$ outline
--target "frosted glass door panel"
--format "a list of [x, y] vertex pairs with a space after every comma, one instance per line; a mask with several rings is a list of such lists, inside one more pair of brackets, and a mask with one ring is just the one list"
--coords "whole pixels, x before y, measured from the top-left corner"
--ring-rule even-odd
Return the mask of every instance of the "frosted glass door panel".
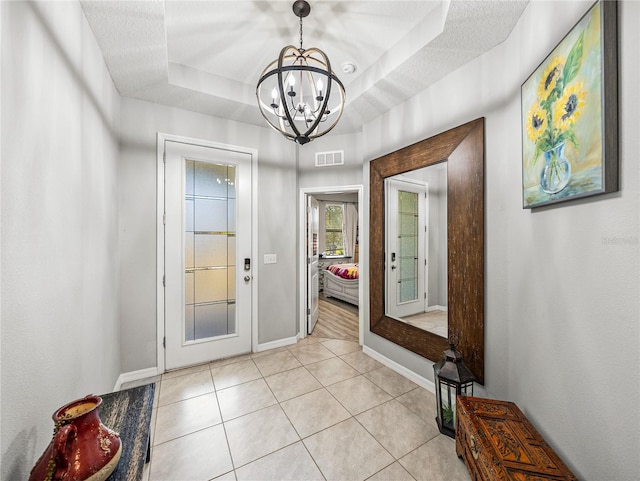
[[227, 270], [227, 275], [228, 293], [227, 295], [229, 303], [235, 302], [236, 295], [235, 288], [236, 284], [235, 281], [236, 277], [235, 274], [236, 270], [235, 266], [230, 266]]
[[411, 192], [400, 191], [398, 193], [398, 218], [399, 222], [398, 231], [398, 248], [399, 253], [398, 266], [398, 302], [401, 303], [417, 300], [418, 274], [418, 194]]
[[411, 213], [415, 212], [416, 206], [417, 194], [411, 192], [407, 192], [399, 191], [399, 212]]
[[195, 162], [194, 195], [217, 198], [235, 198], [235, 167], [230, 165], [220, 164], [214, 164], [203, 162]]
[[187, 197], [185, 200], [185, 231], [195, 231], [195, 202], [194, 198]]
[[401, 301], [412, 300], [416, 299], [417, 281], [412, 279], [407, 279], [402, 281], [402, 282], [398, 284], [399, 288], [399, 297]]
[[407, 258], [401, 258], [399, 261], [400, 276], [403, 281], [407, 280], [411, 280], [415, 279], [416, 269], [416, 261], [412, 256]]
[[227, 323], [229, 333], [233, 333], [237, 332], [236, 323], [236, 307], [235, 303], [229, 303], [227, 306], [227, 315], [228, 325]]
[[236, 240], [235, 236], [228, 236], [227, 238], [228, 266], [230, 267], [235, 266], [236, 252]]
[[415, 215], [401, 212], [400, 211], [399, 216], [400, 225], [399, 223], [399, 231], [400, 235], [405, 235], [415, 236], [416, 232], [417, 224], [417, 219]]
[[235, 265], [236, 261], [235, 210], [235, 198], [236, 170], [234, 166], [187, 160], [185, 166], [185, 326], [184, 331], [185, 341], [194, 341], [232, 334], [236, 333], [235, 306]]
[[228, 206], [228, 200], [224, 199], [211, 199], [195, 198], [195, 221], [194, 230], [197, 232], [228, 232], [229, 224], [228, 214], [233, 212]]
[[195, 340], [195, 307], [192, 303], [191, 305], [185, 305], [185, 341], [187, 342]]
[[187, 272], [185, 275], [185, 305], [193, 305], [195, 302], [195, 272]]
[[185, 160], [185, 196], [193, 196], [194, 194], [195, 185], [194, 164], [196, 162], [189, 160]]
[[186, 269], [194, 268], [195, 264], [195, 236], [194, 232], [187, 231], [185, 234], [185, 265]]
[[228, 292], [227, 285], [227, 278], [228, 276], [226, 268], [211, 270], [201, 270], [195, 272], [195, 303], [203, 303], [221, 301], [226, 301]]
[[234, 264], [235, 259], [228, 259], [228, 235], [200, 234], [195, 234], [195, 267], [226, 267], [229, 263]]
[[228, 225], [227, 229], [231, 232], [236, 232], [236, 218], [235, 214], [236, 208], [236, 203], [235, 199], [228, 199], [228, 207], [227, 205], [228, 213]]
[[215, 304], [197, 305], [195, 308], [195, 339], [209, 338], [228, 334], [228, 318], [227, 303], [223, 304]]

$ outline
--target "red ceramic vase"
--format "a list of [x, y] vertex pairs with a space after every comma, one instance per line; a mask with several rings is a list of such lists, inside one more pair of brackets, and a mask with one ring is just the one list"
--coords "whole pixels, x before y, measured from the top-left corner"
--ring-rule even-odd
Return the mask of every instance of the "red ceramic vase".
[[53, 437], [49, 445], [31, 471], [29, 481], [103, 481], [113, 472], [120, 458], [121, 452], [121, 441], [119, 435], [102, 424], [99, 415], [99, 408], [102, 400], [99, 396], [90, 395], [69, 403], [57, 410], [52, 417], [55, 424]]

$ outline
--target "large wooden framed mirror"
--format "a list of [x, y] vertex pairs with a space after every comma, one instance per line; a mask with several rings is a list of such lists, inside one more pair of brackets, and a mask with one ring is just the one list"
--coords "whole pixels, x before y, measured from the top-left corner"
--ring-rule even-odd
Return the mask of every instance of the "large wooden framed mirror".
[[[371, 161], [370, 166], [370, 247], [369, 258], [370, 280], [370, 331], [433, 361], [441, 360], [444, 350], [448, 348], [448, 337], [454, 335], [459, 339], [458, 349], [463, 355], [465, 364], [471, 369], [480, 384], [484, 384], [484, 118], [480, 118]], [[385, 248], [388, 205], [385, 190], [385, 180], [388, 187], [390, 178], [409, 177], [411, 172], [446, 162], [447, 262], [447, 331], [447, 338], [437, 331], [431, 332], [394, 316], [387, 308], [386, 267], [395, 268]]]

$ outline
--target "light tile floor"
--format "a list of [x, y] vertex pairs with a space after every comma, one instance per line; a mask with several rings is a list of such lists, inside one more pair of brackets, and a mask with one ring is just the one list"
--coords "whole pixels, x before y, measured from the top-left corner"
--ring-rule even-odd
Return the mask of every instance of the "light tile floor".
[[403, 317], [402, 320], [409, 324], [420, 328], [446, 338], [448, 334], [448, 314], [446, 310], [436, 310], [434, 311], [424, 312], [417, 314]]
[[434, 395], [364, 354], [355, 342], [331, 339], [313, 339], [309, 337], [296, 345], [233, 358], [164, 374], [157, 385], [152, 421], [152, 461], [146, 466], [144, 479], [149, 481], [234, 480], [394, 480], [470, 480], [464, 464], [456, 455], [454, 440], [439, 433], [435, 421], [435, 400]]

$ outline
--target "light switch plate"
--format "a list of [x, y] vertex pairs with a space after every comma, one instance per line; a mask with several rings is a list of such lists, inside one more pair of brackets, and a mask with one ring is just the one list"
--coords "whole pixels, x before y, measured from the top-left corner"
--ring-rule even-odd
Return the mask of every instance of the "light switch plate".
[[277, 254], [265, 254], [264, 257], [264, 264], [273, 264], [277, 263]]

